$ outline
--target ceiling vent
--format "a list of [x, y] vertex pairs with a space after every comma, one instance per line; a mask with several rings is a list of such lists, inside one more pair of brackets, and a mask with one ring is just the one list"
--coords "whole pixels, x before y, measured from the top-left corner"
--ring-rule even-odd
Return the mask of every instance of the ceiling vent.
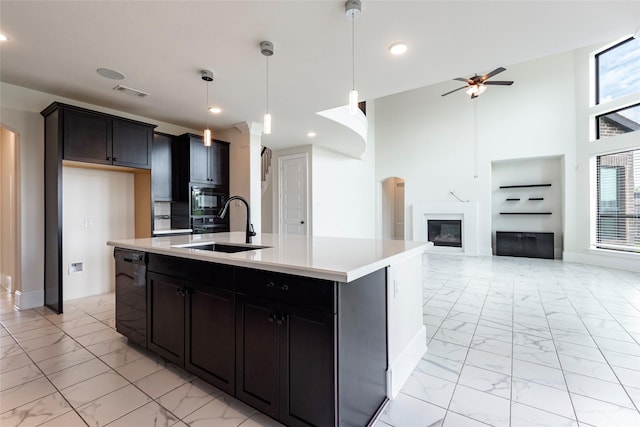
[[113, 88], [113, 90], [114, 90], [125, 93], [129, 95], [135, 96], [141, 98], [143, 98], [149, 96], [149, 93], [148, 93], [135, 89], [122, 85], [118, 85]]

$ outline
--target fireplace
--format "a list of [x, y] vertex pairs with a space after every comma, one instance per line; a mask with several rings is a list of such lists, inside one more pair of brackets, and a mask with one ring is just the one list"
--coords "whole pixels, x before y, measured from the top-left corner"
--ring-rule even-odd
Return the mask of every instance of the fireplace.
[[[468, 255], [477, 255], [481, 253], [478, 246], [478, 204], [474, 202], [465, 203], [455, 202], [448, 203], [440, 202], [415, 203], [412, 208], [413, 224], [413, 239], [417, 241], [431, 241], [433, 246], [426, 250], [430, 252], [461, 253]], [[441, 222], [439, 231], [433, 236], [429, 230], [431, 221]], [[481, 254], [491, 254], [490, 247]], [[441, 236], [438, 243], [434, 242], [437, 235]], [[458, 240], [455, 245], [451, 244], [453, 240]], [[458, 231], [451, 229], [453, 224]], [[443, 238], [443, 234], [448, 237]]]
[[427, 235], [428, 241], [433, 242], [434, 246], [440, 246], [462, 248], [462, 220], [457, 220], [427, 219]]

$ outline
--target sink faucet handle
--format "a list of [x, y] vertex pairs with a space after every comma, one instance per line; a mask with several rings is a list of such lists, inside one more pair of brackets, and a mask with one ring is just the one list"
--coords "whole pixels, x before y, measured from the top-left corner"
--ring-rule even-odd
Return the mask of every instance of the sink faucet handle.
[[249, 229], [249, 235], [252, 236], [256, 236], [256, 232], [254, 230], [253, 224], [250, 224]]

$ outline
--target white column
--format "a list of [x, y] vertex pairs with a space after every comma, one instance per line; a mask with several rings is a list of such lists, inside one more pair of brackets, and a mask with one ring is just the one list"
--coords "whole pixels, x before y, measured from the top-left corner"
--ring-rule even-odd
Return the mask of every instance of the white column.
[[[216, 137], [230, 142], [230, 195], [236, 195], [244, 197], [249, 202], [251, 209], [251, 221], [257, 234], [261, 232], [261, 181], [260, 171], [261, 165], [261, 146], [262, 124], [254, 122], [242, 122], [234, 125], [234, 129], [218, 133]], [[238, 206], [236, 202], [231, 204], [230, 231], [245, 231], [245, 217], [244, 206]]]

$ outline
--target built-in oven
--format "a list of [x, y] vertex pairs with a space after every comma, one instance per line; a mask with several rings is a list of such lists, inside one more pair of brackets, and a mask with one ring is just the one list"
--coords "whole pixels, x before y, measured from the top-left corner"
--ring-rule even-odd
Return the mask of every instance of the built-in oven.
[[190, 198], [190, 219], [189, 228], [192, 229], [194, 234], [225, 232], [229, 231], [229, 215], [222, 219], [217, 216], [220, 212], [228, 198], [228, 195], [219, 191], [212, 187], [196, 185], [191, 185]]
[[211, 187], [192, 185], [191, 188], [191, 194], [190, 207], [192, 216], [209, 215], [217, 215], [224, 205], [228, 196], [224, 193], [222, 193]]
[[229, 232], [229, 225], [226, 219], [221, 219], [215, 216], [191, 216], [191, 227], [194, 234], [214, 233], [219, 232]]

